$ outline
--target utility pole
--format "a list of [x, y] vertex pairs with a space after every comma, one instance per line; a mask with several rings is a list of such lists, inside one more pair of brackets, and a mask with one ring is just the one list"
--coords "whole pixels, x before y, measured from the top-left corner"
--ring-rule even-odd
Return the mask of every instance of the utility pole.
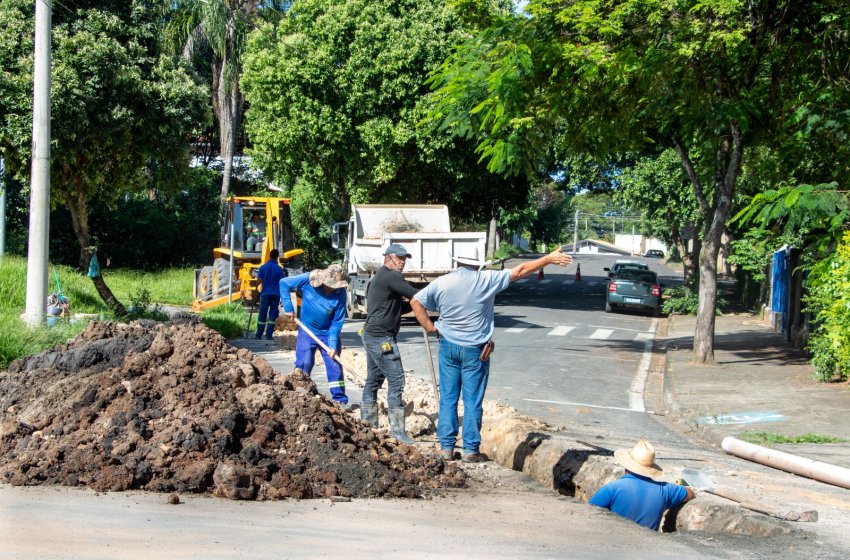
[[577, 210], [575, 213], [574, 235], [573, 250], [573, 255], [577, 254], [578, 235], [579, 213]]
[[35, 44], [31, 184], [26, 299], [25, 320], [29, 326], [37, 326], [43, 322], [46, 311], [48, 276], [48, 257], [49, 227], [51, 108], [50, 88], [51, 84], [51, 21], [52, 17], [50, 0], [36, 0], [35, 11]]

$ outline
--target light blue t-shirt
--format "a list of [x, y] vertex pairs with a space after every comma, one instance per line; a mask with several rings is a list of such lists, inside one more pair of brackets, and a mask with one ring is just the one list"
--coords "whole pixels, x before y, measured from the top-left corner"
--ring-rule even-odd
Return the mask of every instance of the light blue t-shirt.
[[623, 517], [630, 519], [643, 526], [654, 530], [658, 529], [664, 511], [682, 504], [687, 498], [687, 490], [685, 486], [656, 481], [646, 477], [629, 472], [621, 478], [605, 485], [596, 492], [588, 503], [596, 506], [605, 508]]
[[494, 304], [496, 294], [506, 289], [510, 284], [510, 270], [498, 271], [475, 271], [465, 268], [459, 268], [451, 273], [438, 278], [420, 291], [414, 296], [426, 309], [438, 312], [440, 316], [436, 324], [441, 336], [455, 344], [468, 347], [479, 346], [491, 339], [494, 329]]

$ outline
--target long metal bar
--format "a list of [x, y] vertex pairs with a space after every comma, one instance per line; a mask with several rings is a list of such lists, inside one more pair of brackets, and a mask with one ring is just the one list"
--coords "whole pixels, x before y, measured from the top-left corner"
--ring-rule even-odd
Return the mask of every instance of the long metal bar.
[[428, 360], [429, 367], [433, 386], [436, 397], [438, 411], [440, 404], [440, 395], [439, 388], [437, 383], [435, 371], [433, 363], [433, 359], [428, 333], [423, 327], [423, 333]]

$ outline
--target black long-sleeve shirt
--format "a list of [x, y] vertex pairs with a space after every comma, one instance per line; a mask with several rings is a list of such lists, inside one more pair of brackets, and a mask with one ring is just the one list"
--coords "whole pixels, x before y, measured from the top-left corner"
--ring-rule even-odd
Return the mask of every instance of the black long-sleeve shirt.
[[372, 279], [369, 285], [367, 299], [368, 313], [364, 329], [365, 334], [375, 337], [395, 337], [400, 329], [401, 317], [402, 313], [410, 310], [409, 302], [403, 302], [402, 297], [410, 299], [419, 291], [408, 283], [399, 272], [382, 266]]

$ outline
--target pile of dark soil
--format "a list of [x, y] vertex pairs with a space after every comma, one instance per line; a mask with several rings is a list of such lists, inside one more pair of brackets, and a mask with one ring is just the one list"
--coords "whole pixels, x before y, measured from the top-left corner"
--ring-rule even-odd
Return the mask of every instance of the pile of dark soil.
[[301, 374], [278, 375], [265, 360], [247, 350], [230, 347], [222, 336], [194, 320], [168, 323], [138, 322], [123, 324], [93, 322], [72, 342], [12, 363], [7, 372], [0, 372], [0, 478], [16, 485], [44, 484], [83, 485], [99, 491], [137, 489], [161, 492], [209, 492], [232, 499], [267, 499], [342, 496], [365, 497], [417, 497], [430, 488], [463, 485], [464, 473], [435, 455], [427, 455], [371, 429], [316, 392], [315, 384]]

